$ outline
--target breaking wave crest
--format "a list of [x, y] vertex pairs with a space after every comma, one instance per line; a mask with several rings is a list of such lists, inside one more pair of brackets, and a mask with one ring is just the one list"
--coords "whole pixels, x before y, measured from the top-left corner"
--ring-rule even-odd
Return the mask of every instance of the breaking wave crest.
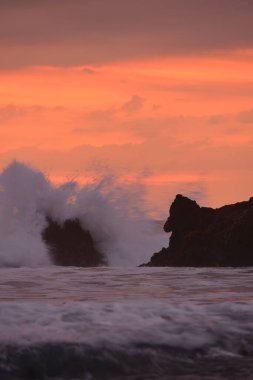
[[121, 186], [110, 176], [88, 185], [82, 186], [73, 181], [67, 182], [59, 186], [55, 186], [45, 177], [43, 173], [18, 162], [13, 162], [0, 175], [0, 266], [25, 266], [48, 265], [52, 264], [45, 244], [41, 237], [41, 233], [47, 224], [46, 217], [50, 216], [61, 224], [67, 219], [78, 218], [84, 229], [89, 230], [98, 249], [105, 254], [108, 264], [114, 266], [128, 266], [137, 265], [146, 261], [155, 250], [160, 249], [167, 239], [164, 234], [156, 232], [154, 224], [140, 206], [142, 199], [142, 189], [137, 186], [127, 187]]
[[50, 378], [107, 379], [118, 379], [122, 376], [137, 376], [144, 379], [154, 378], [165, 379], [181, 378], [176, 376], [189, 374], [196, 375], [190, 379], [213, 379], [249, 379], [253, 369], [252, 305], [242, 305], [228, 304], [202, 306], [193, 304], [169, 305], [162, 303], [136, 303], [75, 303], [58, 306], [23, 303], [24, 304], [2, 304], [0, 315], [0, 325], [4, 326], [0, 347], [0, 376], [6, 379], [45, 379]]

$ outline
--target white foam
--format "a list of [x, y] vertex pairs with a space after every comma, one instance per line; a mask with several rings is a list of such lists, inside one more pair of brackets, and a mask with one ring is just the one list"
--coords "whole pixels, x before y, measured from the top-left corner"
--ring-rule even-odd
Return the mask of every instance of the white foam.
[[[252, 303], [249, 305], [239, 306], [228, 304], [223, 304], [213, 307], [206, 305], [201, 306], [191, 303], [172, 305], [159, 302], [131, 302], [114, 303], [92, 302], [68, 302], [63, 305], [55, 305], [35, 303], [1, 303], [0, 312], [1, 343], [19, 343], [28, 344], [48, 342], [83, 343], [95, 346], [100, 345], [117, 346], [139, 344], [163, 345], [176, 348], [183, 348], [189, 350], [205, 348], [213, 355], [223, 352], [223, 354], [238, 354], [245, 343], [252, 344]], [[248, 315], [247, 320], [241, 317], [242, 312]]]
[[107, 177], [93, 184], [81, 187], [76, 182], [67, 182], [60, 186], [56, 187], [40, 172], [26, 165], [15, 161], [8, 166], [0, 175], [0, 266], [20, 266], [51, 265], [47, 248], [41, 237], [41, 233], [46, 225], [46, 216], [48, 215], [61, 222], [68, 218], [79, 218], [84, 228], [90, 231], [98, 248], [106, 254], [109, 265], [123, 265], [127, 266], [136, 265], [148, 260], [151, 254], [166, 244], [167, 238], [166, 234], [155, 232], [154, 226], [141, 207], [143, 189], [136, 186], [129, 187], [119, 186], [113, 178]]

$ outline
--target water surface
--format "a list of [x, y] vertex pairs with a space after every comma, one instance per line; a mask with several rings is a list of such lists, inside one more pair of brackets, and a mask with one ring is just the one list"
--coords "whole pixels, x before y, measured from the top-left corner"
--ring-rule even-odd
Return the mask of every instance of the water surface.
[[13, 379], [131, 379], [182, 379], [186, 380], [215, 379], [252, 379], [253, 367], [253, 268], [238, 269], [150, 268], [69, 268], [51, 266], [34, 268], [0, 268], [0, 378], [4, 380]]

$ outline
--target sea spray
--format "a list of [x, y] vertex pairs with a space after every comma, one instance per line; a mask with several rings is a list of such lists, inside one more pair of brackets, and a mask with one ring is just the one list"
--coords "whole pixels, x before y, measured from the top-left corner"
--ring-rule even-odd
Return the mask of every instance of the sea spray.
[[138, 185], [129, 187], [119, 184], [116, 179], [111, 176], [107, 176], [91, 184], [80, 186], [77, 182], [71, 181], [58, 186], [53, 185], [42, 172], [21, 163], [14, 161], [0, 174], [0, 266], [20, 266], [51, 265], [47, 247], [40, 235], [47, 224], [46, 219], [48, 215], [61, 224], [67, 219], [79, 218], [83, 228], [90, 231], [98, 249], [105, 254], [108, 264], [114, 266], [128, 266], [137, 265], [147, 260], [152, 253], [166, 244], [167, 236], [161, 232], [155, 231], [154, 223], [147, 215], [141, 206], [143, 190]]

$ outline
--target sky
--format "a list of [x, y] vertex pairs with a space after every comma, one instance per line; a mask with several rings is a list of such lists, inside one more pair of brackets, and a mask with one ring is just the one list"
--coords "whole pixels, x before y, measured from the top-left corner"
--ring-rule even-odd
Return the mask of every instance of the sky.
[[0, 1], [0, 170], [14, 159], [24, 162], [41, 170], [55, 183], [73, 179], [83, 183], [91, 181], [94, 176], [114, 175], [120, 183], [144, 185], [147, 205], [158, 215], [167, 215], [169, 203], [178, 192], [198, 200], [200, 204], [215, 207], [248, 199], [253, 195], [253, 2], [249, 0], [5, 0]]

